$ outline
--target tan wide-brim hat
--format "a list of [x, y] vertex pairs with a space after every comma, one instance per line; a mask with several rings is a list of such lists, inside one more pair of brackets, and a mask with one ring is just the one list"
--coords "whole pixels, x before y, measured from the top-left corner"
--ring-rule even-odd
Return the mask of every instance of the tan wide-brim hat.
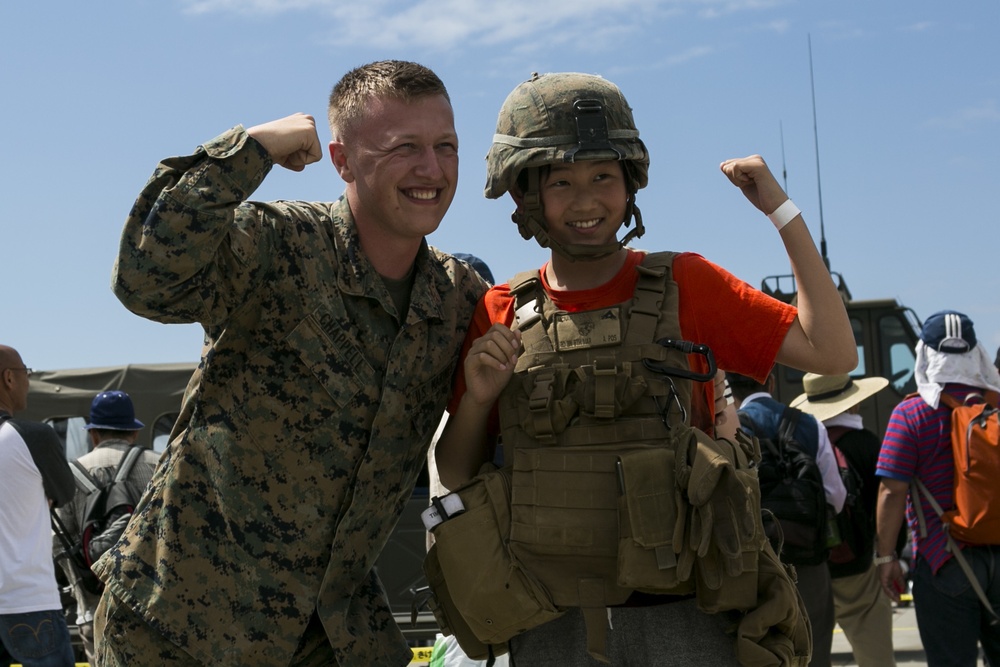
[[804, 393], [795, 398], [789, 405], [813, 416], [820, 421], [824, 421], [842, 413], [888, 386], [889, 380], [883, 377], [853, 379], [848, 374], [834, 375], [819, 375], [808, 372], [803, 378]]

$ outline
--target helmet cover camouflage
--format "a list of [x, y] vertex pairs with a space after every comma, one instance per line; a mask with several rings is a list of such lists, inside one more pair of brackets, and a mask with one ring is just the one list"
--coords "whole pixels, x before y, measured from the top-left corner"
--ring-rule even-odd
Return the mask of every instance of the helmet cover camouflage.
[[613, 159], [626, 161], [626, 173], [630, 177], [629, 190], [633, 193], [647, 184], [649, 159], [648, 151], [639, 137], [630, 106], [617, 86], [602, 77], [579, 73], [554, 73], [534, 76], [518, 86], [509, 94], [500, 111], [492, 146], [487, 155], [487, 182], [484, 196], [494, 199], [513, 189], [522, 170], [551, 164], [581, 160]]

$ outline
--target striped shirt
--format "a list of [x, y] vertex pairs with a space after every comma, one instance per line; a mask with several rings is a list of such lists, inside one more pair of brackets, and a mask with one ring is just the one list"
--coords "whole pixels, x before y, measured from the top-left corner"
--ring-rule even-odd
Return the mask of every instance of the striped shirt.
[[[914, 476], [919, 478], [944, 510], [953, 509], [954, 464], [951, 445], [951, 409], [941, 401], [938, 408], [931, 408], [919, 395], [904, 399], [893, 411], [887, 427], [878, 461], [877, 475], [909, 483]], [[907, 502], [906, 514], [913, 541], [913, 557], [926, 559], [934, 574], [953, 556], [946, 550], [947, 540], [942, 528], [942, 522], [928, 502], [921, 497], [921, 508], [926, 521], [927, 537], [922, 539], [913, 505], [913, 495], [909, 494]], [[981, 390], [967, 385], [948, 383], [943, 390], [962, 402], [970, 392], [981, 393]]]

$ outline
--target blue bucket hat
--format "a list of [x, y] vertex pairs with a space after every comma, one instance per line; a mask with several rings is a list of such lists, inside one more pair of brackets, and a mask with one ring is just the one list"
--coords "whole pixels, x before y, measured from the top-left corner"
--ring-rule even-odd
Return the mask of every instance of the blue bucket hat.
[[454, 253], [455, 258], [462, 260], [471, 265], [482, 278], [492, 285], [495, 284], [494, 276], [485, 262], [481, 259], [474, 255], [466, 253]]
[[973, 323], [969, 317], [956, 311], [940, 311], [930, 316], [925, 322], [920, 333], [920, 339], [930, 348], [942, 353], [964, 353], [976, 348], [977, 341]]
[[143, 428], [144, 424], [136, 419], [133, 403], [128, 394], [122, 391], [114, 390], [98, 393], [93, 399], [90, 411], [90, 423], [85, 427], [87, 430], [94, 429], [128, 431], [134, 431]]

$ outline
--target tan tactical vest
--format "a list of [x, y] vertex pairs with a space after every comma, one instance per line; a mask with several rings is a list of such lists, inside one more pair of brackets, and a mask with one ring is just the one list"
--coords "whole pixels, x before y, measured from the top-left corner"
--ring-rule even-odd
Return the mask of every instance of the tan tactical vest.
[[708, 613], [739, 609], [734, 646], [743, 667], [805, 666], [812, 651], [807, 616], [790, 574], [766, 542], [760, 515], [760, 498], [755, 466], [760, 457], [755, 441], [737, 436], [737, 443], [711, 438], [689, 425], [692, 380], [687, 353], [709, 354], [707, 347], [682, 342], [678, 319], [679, 292], [671, 272], [674, 253], [656, 253], [643, 258], [633, 299], [620, 305], [584, 313], [558, 312], [543, 290], [538, 272], [521, 273], [510, 282], [523, 348], [513, 377], [500, 397], [501, 430], [507, 467], [479, 475], [457, 491], [467, 511], [440, 524], [424, 567], [436, 600], [435, 615], [471, 657], [485, 657], [503, 652], [506, 640], [561, 615], [567, 608], [580, 607], [586, 624], [588, 652], [606, 662], [607, 606], [624, 603], [633, 591], [679, 595], [695, 593], [699, 610]]
[[632, 301], [580, 314], [558, 311], [543, 290], [537, 271], [518, 274], [510, 284], [517, 311], [515, 325], [521, 330], [523, 348], [513, 377], [500, 399], [502, 441], [508, 461], [513, 457], [513, 468], [510, 546], [513, 557], [547, 589], [558, 607], [580, 607], [598, 623], [606, 624], [605, 606], [624, 603], [633, 590], [667, 594], [693, 594], [694, 580], [678, 581], [673, 536], [677, 515], [674, 455], [669, 427], [688, 422], [692, 381], [652, 370], [644, 363], [689, 372], [686, 353], [657, 343], [663, 339], [681, 341], [678, 313], [678, 289], [670, 274], [674, 253], [649, 254], [638, 268], [639, 277]]

